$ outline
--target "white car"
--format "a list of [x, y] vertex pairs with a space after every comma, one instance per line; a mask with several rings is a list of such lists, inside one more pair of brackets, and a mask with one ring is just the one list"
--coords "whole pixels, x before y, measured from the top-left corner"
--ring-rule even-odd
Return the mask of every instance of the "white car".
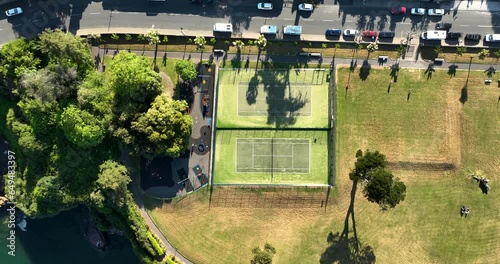
[[421, 16], [425, 15], [425, 8], [412, 8], [411, 10], [411, 14], [414, 15], [419, 15]]
[[273, 4], [271, 3], [260, 2], [262, 3], [258, 3], [257, 8], [260, 10], [272, 10], [273, 8]]
[[8, 17], [10, 17], [24, 13], [23, 12], [23, 10], [19, 7], [17, 7], [6, 11], [5, 12]]
[[344, 29], [343, 35], [346, 36], [356, 36], [358, 34], [358, 30], [350, 29], [346, 29], [345, 31]]
[[314, 7], [312, 4], [302, 3], [298, 5], [298, 10], [305, 11], [313, 11]]
[[428, 11], [428, 15], [431, 16], [443, 16], [445, 12], [444, 9], [429, 9]]

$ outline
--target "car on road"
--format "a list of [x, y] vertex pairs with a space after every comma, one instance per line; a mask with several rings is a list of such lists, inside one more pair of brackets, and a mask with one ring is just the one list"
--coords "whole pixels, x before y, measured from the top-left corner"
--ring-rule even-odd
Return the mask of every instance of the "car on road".
[[23, 12], [23, 10], [19, 7], [15, 7], [17, 8], [8, 9], [10, 10], [5, 11], [5, 14], [9, 17], [10, 17], [24, 13]]
[[431, 16], [443, 16], [445, 12], [444, 9], [429, 9], [428, 11], [428, 15]]
[[390, 9], [391, 14], [397, 15], [398, 14], [402, 14], [406, 13], [406, 7], [402, 6], [395, 6]]
[[438, 22], [440, 23], [437, 23], [435, 28], [438, 30], [447, 30], [451, 29], [452, 25], [452, 23]]
[[326, 36], [340, 36], [342, 33], [343, 32], [339, 29], [327, 29], [325, 33]]
[[344, 29], [343, 35], [346, 36], [352, 37], [357, 35], [358, 34], [358, 30], [350, 29], [346, 29], [345, 31]]
[[448, 32], [446, 38], [447, 39], [457, 39], [461, 38], [462, 34], [463, 33], [457, 32]]
[[302, 3], [298, 5], [298, 10], [303, 11], [313, 11], [314, 7], [312, 4]]
[[473, 41], [480, 41], [482, 37], [480, 34], [466, 34], [464, 39], [466, 40]]
[[379, 33], [379, 38], [394, 38], [395, 36], [395, 32], [389, 31], [384, 31]]
[[425, 15], [425, 10], [426, 12], [425, 8], [412, 8], [411, 10], [411, 14], [414, 15], [418, 15], [422, 16]]
[[273, 9], [273, 5], [272, 3], [260, 2], [262, 3], [258, 3], [257, 8], [260, 10], [271, 10]]
[[377, 32], [375, 31], [366, 30], [362, 32], [363, 36], [363, 37], [367, 37], [376, 38], [377, 36]]
[[500, 34], [489, 34], [485, 35], [484, 41], [487, 42], [500, 42]]

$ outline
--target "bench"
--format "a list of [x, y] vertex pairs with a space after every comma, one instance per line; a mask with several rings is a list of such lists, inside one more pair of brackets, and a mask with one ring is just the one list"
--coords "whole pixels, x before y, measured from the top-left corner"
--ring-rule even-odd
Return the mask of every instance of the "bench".
[[388, 56], [378, 56], [378, 60], [381, 61], [387, 62], [386, 61], [388, 60]]
[[435, 58], [434, 60], [434, 64], [437, 65], [442, 65], [444, 61], [444, 59], [439, 58]]

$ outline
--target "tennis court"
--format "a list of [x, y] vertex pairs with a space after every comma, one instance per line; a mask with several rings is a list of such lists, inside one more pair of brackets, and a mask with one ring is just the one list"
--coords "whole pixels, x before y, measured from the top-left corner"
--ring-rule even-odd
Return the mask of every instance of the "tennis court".
[[284, 130], [224, 130], [217, 130], [214, 166], [214, 183], [225, 184], [328, 184], [328, 131]]
[[328, 128], [328, 107], [328, 72], [324, 69], [284, 69], [244, 70], [220, 69], [218, 86], [217, 127], [224, 128], [252, 127], [259, 128], [289, 127], [304, 128]]
[[236, 146], [237, 149], [236, 172], [284, 172], [309, 173], [309, 160], [310, 140], [306, 139], [246, 139], [238, 138]]

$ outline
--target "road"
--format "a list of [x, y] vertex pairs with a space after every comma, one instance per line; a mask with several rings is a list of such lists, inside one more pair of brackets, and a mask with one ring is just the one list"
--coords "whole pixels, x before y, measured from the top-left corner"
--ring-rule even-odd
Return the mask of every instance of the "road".
[[[350, 4], [342, 0], [336, 6], [333, 0], [327, 0], [311, 13], [297, 11], [296, 7], [282, 1], [275, 1], [275, 11], [260, 11], [256, 9], [257, 0], [219, 0], [219, 4], [206, 6], [190, 4], [187, 0], [168, 0], [164, 2], [151, 4], [144, 0], [139, 1], [127, 0], [104, 0], [100, 2], [91, 2], [87, 0], [33, 0], [22, 6], [25, 12], [21, 15], [7, 19], [3, 11], [0, 16], [0, 45], [19, 36], [31, 37], [44, 28], [55, 24], [64, 23], [73, 33], [80, 29], [103, 28], [149, 28], [154, 24], [155, 28], [170, 29], [180, 29], [211, 32], [214, 23], [221, 22], [232, 23], [236, 32], [259, 32], [259, 28], [264, 24], [282, 26], [295, 24], [302, 25], [304, 34], [323, 36], [326, 28], [355, 29], [369, 29], [379, 31], [395, 31], [397, 37], [406, 36], [408, 32], [434, 29], [436, 22], [453, 22], [452, 31], [483, 34], [500, 33], [500, 1], [488, 1], [484, 4], [477, 1], [467, 8], [466, 2], [441, 4], [418, 2], [404, 2], [408, 8], [423, 6], [431, 8], [442, 7], [449, 11], [444, 17], [413, 16], [408, 14], [402, 15], [390, 15], [389, 8], [396, 2], [377, 0], [368, 0], [364, 6], [361, 0], [351, 0]], [[11, 4], [0, 7], [2, 11], [17, 5]]]

